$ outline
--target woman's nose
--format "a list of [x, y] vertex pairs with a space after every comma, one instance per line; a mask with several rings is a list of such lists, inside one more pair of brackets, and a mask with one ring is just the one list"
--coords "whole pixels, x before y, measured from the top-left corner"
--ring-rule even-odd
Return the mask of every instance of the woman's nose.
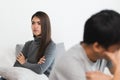
[[36, 24], [35, 22], [34, 27], [37, 28], [38, 26], [37, 22]]

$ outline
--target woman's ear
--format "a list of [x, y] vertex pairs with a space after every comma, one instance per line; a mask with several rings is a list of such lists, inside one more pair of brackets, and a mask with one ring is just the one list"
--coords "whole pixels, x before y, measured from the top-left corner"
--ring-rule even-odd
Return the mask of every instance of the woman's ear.
[[105, 49], [97, 42], [96, 41], [93, 45], [93, 49], [94, 51], [99, 53], [103, 51]]

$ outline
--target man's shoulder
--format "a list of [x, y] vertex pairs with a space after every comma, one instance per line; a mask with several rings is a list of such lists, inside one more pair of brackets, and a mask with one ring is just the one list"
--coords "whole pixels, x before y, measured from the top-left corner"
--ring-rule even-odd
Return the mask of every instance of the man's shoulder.
[[64, 58], [64, 62], [66, 60], [74, 62], [74, 61], [77, 62], [81, 62], [82, 60], [83, 58], [84, 60], [84, 54], [85, 54], [83, 49], [80, 44], [76, 44], [68, 50], [66, 51], [64, 55], [62, 55], [62, 58]]
[[79, 44], [75, 44], [74, 46], [69, 49], [66, 53], [70, 54], [74, 54], [72, 53], [77, 54], [84, 52], [83, 51], [83, 49], [81, 45]]
[[81, 51], [81, 46], [78, 44], [75, 45], [68, 50], [65, 54], [61, 56], [61, 60], [60, 58], [56, 63], [54, 67], [54, 70], [57, 75], [61, 75], [63, 77], [61, 78], [72, 79], [70, 80], [75, 79], [79, 78], [77, 77], [77, 78], [74, 76], [79, 76], [79, 77], [84, 76], [85, 76], [84, 73], [84, 68], [83, 61], [80, 59], [83, 59], [79, 56], [82, 56], [79, 54], [83, 51]]

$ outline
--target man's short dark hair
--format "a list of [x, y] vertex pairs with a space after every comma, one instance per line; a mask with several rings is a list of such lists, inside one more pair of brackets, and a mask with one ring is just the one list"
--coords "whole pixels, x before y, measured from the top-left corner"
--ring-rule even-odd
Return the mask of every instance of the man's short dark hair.
[[111, 10], [103, 10], [93, 15], [86, 21], [85, 25], [83, 38], [83, 42], [87, 44], [92, 44], [96, 42], [97, 42], [104, 47], [107, 48], [112, 45], [115, 44], [119, 43], [120, 41], [120, 14], [118, 12]]

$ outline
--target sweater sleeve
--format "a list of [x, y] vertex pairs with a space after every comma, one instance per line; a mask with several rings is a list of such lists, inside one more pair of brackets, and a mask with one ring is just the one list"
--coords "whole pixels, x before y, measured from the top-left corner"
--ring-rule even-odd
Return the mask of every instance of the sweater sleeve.
[[35, 64], [34, 62], [34, 64], [27, 62], [25, 64], [21, 65], [26, 68], [30, 69], [35, 72], [39, 74], [41, 74], [45, 72], [51, 65], [54, 61], [56, 52], [56, 45], [54, 43], [50, 43], [46, 49], [45, 52], [45, 56], [44, 54], [46, 61], [45, 59], [45, 63], [41, 64], [36, 64], [38, 63]]
[[[32, 41], [27, 41], [29, 42], [26, 42], [21, 52], [22, 52], [25, 57], [26, 59], [27, 57], [27, 52], [29, 49], [29, 47]], [[14, 66], [19, 67], [23, 67], [16, 59]]]

